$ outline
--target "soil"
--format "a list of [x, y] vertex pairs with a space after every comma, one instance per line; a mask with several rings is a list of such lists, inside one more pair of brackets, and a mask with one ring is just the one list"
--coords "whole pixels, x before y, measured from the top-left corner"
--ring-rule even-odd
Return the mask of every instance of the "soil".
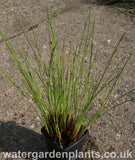
[[[96, 23], [94, 41], [94, 46], [96, 47], [103, 32], [105, 34], [101, 44], [97, 61], [95, 65], [96, 67], [95, 72], [100, 71], [104, 68], [104, 65], [112, 52], [115, 45], [121, 35], [126, 31], [126, 35], [123, 40], [114, 59], [114, 62], [119, 62], [121, 58], [126, 59], [129, 53], [133, 53], [130, 61], [126, 67], [112, 95], [114, 99], [126, 91], [135, 87], [135, 18], [134, 14], [130, 14], [121, 10], [98, 4], [94, 1], [86, 0], [30, 0], [16, 0], [2, 0], [0, 3], [0, 30], [7, 38], [18, 53], [18, 48], [21, 48], [33, 63], [33, 57], [32, 52], [26, 43], [26, 41], [17, 23], [14, 15], [17, 16], [25, 30], [32, 40], [32, 21], [41, 51], [44, 47], [48, 47], [48, 36], [46, 12], [46, 6], [48, 6], [50, 14], [51, 12], [56, 19], [56, 33], [61, 44], [62, 38], [66, 29], [67, 35], [66, 40], [65, 53], [68, 53], [69, 43], [72, 37], [72, 40], [75, 45], [80, 40], [86, 15], [92, 6], [92, 13], [91, 18], [94, 19], [96, 13]], [[47, 151], [46, 143], [40, 132], [41, 126], [37, 119], [39, 117], [33, 117], [31, 113], [27, 111], [25, 107], [19, 107], [16, 105], [12, 105], [8, 103], [16, 104], [20, 104], [24, 106], [28, 105], [26, 101], [15, 88], [0, 76], [0, 159], [5, 160], [7, 159], [3, 157], [3, 152], [12, 152], [19, 151], [30, 152]], [[132, 152], [133, 159], [135, 159], [135, 102], [129, 102], [118, 107], [104, 115], [91, 125], [89, 129], [90, 136], [88, 138], [84, 147], [84, 149], [90, 152], [92, 150], [103, 154], [106, 152], [116, 152], [119, 156], [119, 153], [127, 151]], [[10, 55], [8, 50], [1, 37], [0, 38], [0, 64], [10, 75], [17, 83], [21, 84], [10, 63]], [[96, 110], [96, 108], [100, 102], [101, 96], [93, 106], [92, 110]], [[87, 120], [91, 117], [92, 111], [90, 110], [87, 116]], [[127, 98], [131, 98], [135, 95], [131, 94]], [[87, 65], [87, 58], [86, 60], [86, 67]], [[98, 159], [104, 159], [103, 157]], [[13, 160], [13, 158], [9, 159]]]

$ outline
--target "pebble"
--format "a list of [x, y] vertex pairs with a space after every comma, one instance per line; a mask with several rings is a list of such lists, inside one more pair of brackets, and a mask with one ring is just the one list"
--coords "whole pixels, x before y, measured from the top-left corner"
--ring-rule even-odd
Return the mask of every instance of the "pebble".
[[7, 110], [7, 114], [9, 115], [10, 114]]
[[11, 11], [14, 11], [14, 8], [11, 8]]
[[105, 121], [101, 121], [100, 124], [102, 126], [106, 126], [107, 123]]
[[115, 135], [118, 137], [120, 137], [120, 134], [118, 133]]
[[22, 114], [18, 117], [21, 118], [25, 117], [24, 116], [24, 114]]
[[120, 96], [123, 92], [121, 91], [123, 90], [118, 89], [117, 92]]
[[7, 97], [9, 93], [10, 92], [6, 92], [5, 95]]
[[25, 125], [26, 124], [23, 119], [20, 123], [21, 125]]
[[107, 151], [108, 152], [112, 152], [116, 149], [115, 148], [111, 146]]
[[112, 40], [107, 40], [108, 45], [110, 45], [111, 41]]
[[43, 48], [46, 49], [46, 45], [43, 45]]
[[36, 117], [37, 120], [40, 120], [40, 117]]
[[34, 127], [35, 129], [35, 124], [33, 124], [29, 127], [33, 129]]

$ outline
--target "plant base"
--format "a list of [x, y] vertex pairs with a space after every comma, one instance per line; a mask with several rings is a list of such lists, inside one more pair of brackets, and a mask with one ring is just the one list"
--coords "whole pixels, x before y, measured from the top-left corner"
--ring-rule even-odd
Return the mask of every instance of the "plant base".
[[82, 152], [82, 148], [86, 138], [89, 134], [89, 132], [87, 129], [86, 131], [82, 137], [77, 141], [66, 148], [64, 149], [60, 148], [46, 133], [44, 127], [42, 127], [41, 131], [44, 136], [46, 140], [48, 151], [50, 153], [49, 155], [49, 159], [62, 160], [79, 160], [81, 159], [77, 157], [77, 154], [80, 152]]

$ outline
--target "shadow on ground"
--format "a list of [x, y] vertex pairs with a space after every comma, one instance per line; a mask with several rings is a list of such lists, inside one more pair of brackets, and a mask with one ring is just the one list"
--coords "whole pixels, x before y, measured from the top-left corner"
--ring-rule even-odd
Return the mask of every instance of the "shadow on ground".
[[[43, 135], [37, 133], [31, 130], [18, 125], [18, 124], [13, 121], [4, 122], [0, 121], [0, 152], [2, 152], [2, 159], [10, 159], [6, 157], [3, 156], [7, 153], [12, 153], [13, 156], [16, 156], [16, 152], [19, 158], [33, 160], [33, 158], [36, 158], [41, 160], [44, 158], [38, 158], [38, 155], [45, 156], [45, 152], [48, 152], [45, 139], [43, 136]], [[86, 143], [83, 147], [84, 147], [83, 151], [93, 150], [93, 149], [98, 151], [98, 147], [96, 146], [93, 138], [89, 135], [87, 138]], [[12, 160], [16, 158], [17, 157], [10, 157], [11, 159], [9, 160]], [[24, 154], [22, 153], [26, 153], [26, 157]], [[48, 160], [49, 159], [45, 157], [46, 160]], [[43, 153], [42, 155], [39, 153]], [[89, 160], [93, 160], [92, 158]], [[47, 157], [47, 154], [46, 155]], [[21, 156], [22, 155], [24, 156]]]
[[92, 4], [101, 5], [106, 5], [115, 7], [119, 7], [129, 9], [133, 9], [134, 13], [135, 11], [135, 1], [127, 1], [129, 0], [125, 1], [121, 1], [113, 0], [108, 1], [104, 0], [80, 0], [81, 3], [89, 4], [87, 3], [91, 4], [94, 3]]
[[[42, 152], [46, 152], [47, 150], [46, 143], [44, 137], [42, 135], [35, 132], [31, 130], [18, 125], [18, 124], [13, 121], [9, 121], [5, 123], [0, 121], [0, 152], [16, 152], [20, 151], [21, 153], [24, 152]], [[28, 158], [27, 156], [26, 158]], [[29, 159], [31, 159], [30, 157]]]

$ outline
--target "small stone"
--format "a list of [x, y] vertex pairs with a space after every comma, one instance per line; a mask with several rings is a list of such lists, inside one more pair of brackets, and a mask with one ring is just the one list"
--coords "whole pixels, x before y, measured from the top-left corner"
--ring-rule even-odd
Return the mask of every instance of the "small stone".
[[5, 94], [6, 98], [7, 97], [9, 93], [8, 90]]
[[23, 121], [19, 124], [23, 125], [27, 124]]
[[118, 89], [117, 92], [120, 96], [122, 94], [122, 90]]
[[14, 98], [17, 100], [19, 100], [21, 98], [18, 96]]
[[40, 117], [36, 117], [37, 120], [40, 120]]
[[115, 98], [119, 97], [118, 96], [118, 94], [114, 95]]
[[110, 45], [111, 41], [112, 40], [107, 40], [108, 45]]
[[107, 151], [108, 152], [112, 152], [116, 149], [115, 148], [111, 146]]
[[115, 135], [120, 138], [120, 134], [118, 133]]
[[100, 124], [102, 126], [106, 126], [107, 123], [105, 121], [101, 121]]
[[88, 61], [86, 57], [85, 59], [85, 63], [89, 62]]
[[29, 127], [33, 129], [35, 126], [35, 124], [33, 124]]
[[7, 110], [7, 114], [9, 115], [10, 114]]
[[24, 114], [22, 114], [18, 117], [21, 118], [25, 117], [24, 116]]
[[15, 113], [14, 112], [14, 116], [17, 116], [19, 114]]
[[43, 48], [46, 49], [46, 45], [43, 45]]

